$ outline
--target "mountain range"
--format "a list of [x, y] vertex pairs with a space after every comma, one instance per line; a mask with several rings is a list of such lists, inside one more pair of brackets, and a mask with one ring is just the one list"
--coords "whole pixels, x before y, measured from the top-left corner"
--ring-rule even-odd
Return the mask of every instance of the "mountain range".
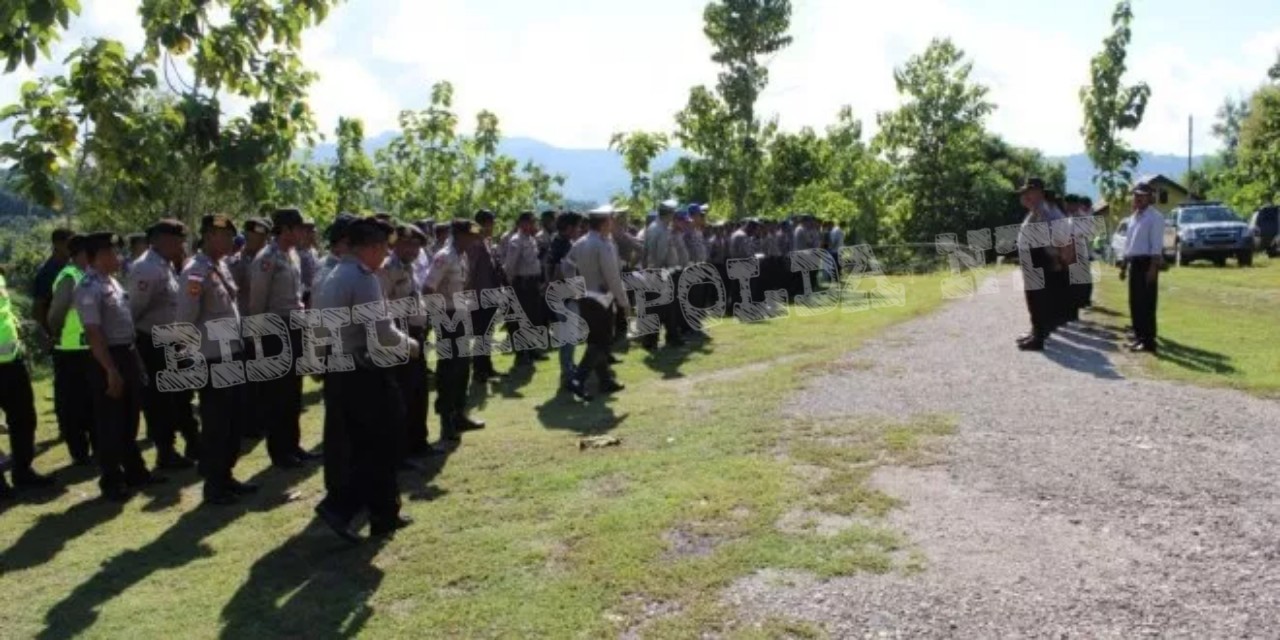
[[[542, 166], [552, 174], [562, 174], [567, 178], [563, 190], [567, 199], [588, 202], [602, 202], [617, 193], [627, 190], [630, 179], [617, 152], [606, 149], [576, 149], [560, 148], [532, 138], [514, 137], [503, 139], [499, 146], [499, 152], [515, 158], [521, 163], [531, 161]], [[1098, 192], [1092, 181], [1094, 166], [1084, 153], [1048, 158], [1064, 165], [1068, 191], [1097, 198]], [[1143, 153], [1135, 175], [1161, 174], [1175, 181], [1180, 181], [1186, 172], [1187, 161], [1185, 156], [1150, 154]], [[660, 155], [654, 162], [654, 170], [670, 168], [684, 152], [678, 149], [671, 149]], [[326, 143], [316, 146], [312, 159], [323, 163], [332, 162], [336, 155], [336, 145]], [[371, 153], [389, 144], [396, 134], [387, 132], [366, 140], [365, 149]], [[1207, 157], [1199, 156], [1193, 158], [1193, 166], [1200, 166]]]

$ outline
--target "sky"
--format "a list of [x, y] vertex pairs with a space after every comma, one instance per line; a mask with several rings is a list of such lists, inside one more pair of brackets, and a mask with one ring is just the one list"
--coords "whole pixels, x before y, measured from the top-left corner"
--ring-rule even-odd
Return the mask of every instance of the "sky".
[[[715, 83], [717, 70], [701, 26], [705, 0], [347, 0], [304, 38], [303, 59], [322, 76], [310, 94], [322, 130], [333, 131], [339, 116], [362, 117], [368, 137], [395, 128], [399, 111], [426, 107], [431, 84], [444, 79], [454, 83], [456, 109], [470, 127], [476, 112], [485, 108], [498, 114], [504, 135], [530, 137], [564, 148], [605, 148], [614, 131], [669, 131], [692, 86]], [[783, 129], [828, 126], [842, 105], [851, 105], [869, 134], [874, 132], [875, 115], [900, 103], [891, 72], [936, 37], [950, 37], [974, 62], [973, 79], [987, 86], [997, 108], [987, 125], [1013, 143], [1058, 156], [1082, 151], [1078, 90], [1088, 79], [1088, 63], [1109, 31], [1113, 0], [883, 0], [793, 0], [792, 45], [770, 60], [770, 83], [756, 111], [778, 116]], [[1137, 0], [1127, 82], [1146, 81], [1153, 92], [1143, 125], [1128, 138], [1139, 150], [1185, 155], [1189, 115], [1195, 117], [1195, 153], [1218, 149], [1209, 129], [1215, 112], [1226, 96], [1243, 96], [1259, 85], [1280, 49], [1280, 3], [1270, 0]], [[134, 0], [90, 0], [50, 60], [31, 70], [0, 76], [0, 102], [14, 101], [20, 82], [37, 74], [58, 71], [58, 63], [83, 37], [105, 35], [137, 48], [142, 40]]]

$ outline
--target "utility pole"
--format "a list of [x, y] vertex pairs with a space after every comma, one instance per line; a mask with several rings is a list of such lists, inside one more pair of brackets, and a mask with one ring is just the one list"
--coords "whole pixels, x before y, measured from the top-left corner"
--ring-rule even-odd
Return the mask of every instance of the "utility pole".
[[[1194, 116], [1189, 114], [1188, 123], [1188, 143], [1187, 166], [1187, 177], [1189, 183], [1192, 176], [1193, 152], [1193, 144]], [[1197, 194], [1192, 193], [1192, 197], [1195, 198]]]

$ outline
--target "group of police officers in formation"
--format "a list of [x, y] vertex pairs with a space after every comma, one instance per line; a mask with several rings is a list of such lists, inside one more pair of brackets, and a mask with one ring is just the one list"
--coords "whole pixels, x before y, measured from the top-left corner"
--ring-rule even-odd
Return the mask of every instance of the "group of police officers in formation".
[[[839, 226], [802, 215], [788, 220], [707, 224], [705, 207], [667, 201], [637, 229], [628, 222], [627, 211], [606, 206], [590, 212], [522, 212], [509, 232], [495, 234], [496, 215], [483, 209], [471, 219], [398, 224], [385, 214], [363, 217], [342, 214], [322, 233], [328, 252], [321, 258], [314, 224], [293, 208], [236, 223], [226, 215], [204, 215], [195, 234], [177, 220], [162, 220], [128, 241], [130, 258], [120, 255], [125, 242], [114, 233], [53, 232], [53, 253], [35, 278], [33, 315], [52, 348], [55, 412], [61, 436], [76, 467], [97, 465], [104, 499], [126, 501], [134, 491], [166, 481], [144, 463], [137, 436], [143, 416], [159, 470], [199, 469], [206, 504], [231, 505], [258, 488], [233, 476], [243, 438], [263, 437], [273, 466], [291, 470], [323, 459], [326, 495], [315, 511], [344, 540], [361, 540], [352, 523], [367, 511], [371, 535], [386, 536], [411, 522], [400, 514], [396, 470], [419, 467], [419, 459], [447, 452], [463, 434], [486, 426], [466, 413], [469, 387], [502, 376], [487, 355], [441, 357], [429, 372], [423, 348], [433, 326], [422, 308], [402, 322], [381, 318], [370, 333], [355, 319], [333, 336], [353, 365], [340, 372], [291, 370], [268, 380], [244, 382], [243, 364], [259, 356], [292, 363], [305, 352], [301, 330], [250, 337], [241, 322], [267, 313], [288, 322], [293, 311], [343, 309], [440, 293], [449, 315], [455, 318], [455, 294], [510, 286], [529, 320], [539, 327], [567, 317], [550, 309], [544, 295], [548, 283], [581, 276], [587, 294], [567, 303], [587, 324], [588, 337], [578, 361], [572, 344], [557, 348], [562, 391], [589, 402], [588, 379], [596, 377], [595, 394], [611, 394], [623, 389], [613, 372], [614, 349], [624, 345], [634, 293], [624, 286], [624, 275], [639, 269], [656, 270], [677, 283], [685, 266], [711, 264], [727, 284], [726, 260], [756, 257], [761, 269], [750, 290], [786, 289], [792, 296], [811, 289], [784, 259], [792, 250], [823, 249], [837, 255], [845, 239]], [[47, 486], [55, 481], [34, 471], [35, 402], [18, 335], [20, 325], [0, 275], [0, 406], [7, 418], [13, 457], [5, 460], [17, 489]], [[178, 323], [197, 326], [208, 375], [196, 391], [161, 390], [158, 373], [174, 368], [152, 330]], [[302, 384], [304, 374], [323, 374], [324, 430], [323, 454], [310, 453], [301, 443]], [[672, 302], [649, 308], [659, 316], [668, 347], [708, 336]], [[433, 377], [440, 436], [434, 445], [428, 441], [428, 386]], [[704, 283], [689, 290], [689, 302], [699, 308], [714, 306], [716, 287]], [[475, 333], [487, 332], [497, 308], [469, 309]], [[515, 366], [528, 367], [549, 357], [542, 348], [516, 351]], [[465, 326], [440, 324], [437, 343], [464, 337]], [[406, 347], [410, 358], [380, 362], [386, 344]], [[659, 331], [639, 338], [646, 349], [658, 348]], [[724, 307], [729, 314], [740, 295], [730, 285]], [[0, 500], [14, 492], [0, 473]], [[508, 321], [509, 335], [520, 328]]]

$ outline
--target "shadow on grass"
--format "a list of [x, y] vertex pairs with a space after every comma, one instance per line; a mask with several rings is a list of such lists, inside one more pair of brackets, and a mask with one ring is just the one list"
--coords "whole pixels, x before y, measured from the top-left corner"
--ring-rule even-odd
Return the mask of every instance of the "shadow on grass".
[[69, 542], [119, 515], [123, 509], [123, 505], [99, 499], [91, 499], [76, 504], [64, 512], [41, 515], [33, 525], [27, 528], [17, 542], [0, 554], [0, 574], [37, 567], [52, 560]]
[[1046, 344], [1045, 357], [1061, 366], [1076, 371], [1089, 374], [1101, 379], [1118, 380], [1123, 378], [1116, 370], [1108, 354], [1117, 350], [1114, 343], [1076, 328], [1065, 327], [1054, 333], [1057, 339], [1051, 340]]
[[371, 563], [384, 543], [372, 539], [354, 548], [347, 548], [330, 536], [305, 531], [295, 535], [283, 544], [258, 560], [252, 567], [247, 578], [223, 609], [221, 618], [226, 623], [218, 637], [230, 639], [273, 637], [312, 638], [347, 638], [357, 636], [374, 613], [367, 600], [379, 589], [384, 573]]
[[287, 491], [319, 470], [319, 466], [310, 466], [287, 473], [266, 469], [250, 480], [261, 485], [263, 491], [240, 504], [226, 507], [202, 507], [183, 514], [173, 526], [142, 548], [124, 551], [103, 563], [98, 571], [46, 612], [46, 628], [37, 636], [42, 639], [67, 639], [83, 635], [96, 621], [101, 607], [158, 571], [181, 567], [208, 556], [213, 552], [201, 542], [247, 514], [267, 511], [287, 501]]
[[580, 402], [568, 392], [563, 391], [536, 408], [538, 419], [545, 428], [572, 431], [582, 435], [598, 435], [606, 433], [616, 428], [627, 418], [628, 414], [617, 415], [609, 405], [613, 400], [612, 396], [597, 397], [590, 402]]
[[1232, 365], [1229, 357], [1222, 354], [1188, 346], [1166, 338], [1158, 338], [1158, 344], [1159, 350], [1156, 356], [1158, 360], [1172, 364], [1181, 368], [1200, 373], [1208, 373], [1220, 375], [1228, 375], [1237, 373], [1237, 369]]
[[685, 344], [678, 347], [665, 346], [661, 348], [648, 351], [643, 360], [646, 367], [655, 372], [661, 374], [663, 380], [679, 379], [685, 376], [680, 370], [690, 357], [696, 353], [704, 354], [711, 353], [710, 341], [703, 337], [685, 338]]

